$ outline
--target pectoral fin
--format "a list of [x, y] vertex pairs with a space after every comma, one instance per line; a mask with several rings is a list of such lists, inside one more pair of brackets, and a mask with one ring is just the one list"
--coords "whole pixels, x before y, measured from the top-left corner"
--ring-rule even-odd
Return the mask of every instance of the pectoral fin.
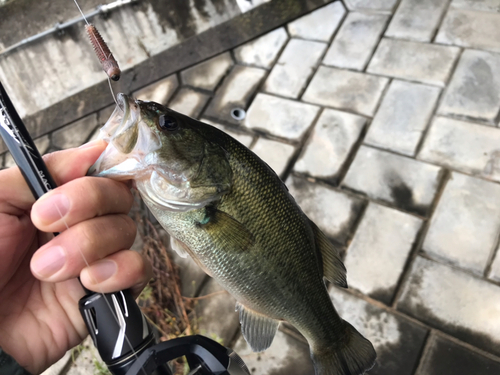
[[310, 220], [309, 221], [314, 233], [316, 247], [319, 251], [321, 255], [323, 263], [323, 273], [325, 278], [332, 283], [344, 288], [347, 288], [346, 273], [346, 269], [336, 249], [320, 229]]
[[269, 318], [252, 310], [237, 302], [236, 305], [236, 309], [239, 313], [239, 318], [242, 328], [243, 335], [249, 345], [254, 352], [261, 352], [265, 350], [271, 345], [280, 322], [277, 320]]
[[199, 224], [201, 228], [209, 234], [215, 245], [224, 250], [231, 251], [245, 251], [253, 245], [254, 241], [252, 233], [242, 224], [226, 213], [215, 209], [207, 209], [207, 215], [205, 220]]
[[172, 249], [176, 251], [176, 252], [181, 258], [185, 258], [188, 256], [188, 252], [186, 249], [186, 245], [171, 236], [170, 239], [170, 244]]

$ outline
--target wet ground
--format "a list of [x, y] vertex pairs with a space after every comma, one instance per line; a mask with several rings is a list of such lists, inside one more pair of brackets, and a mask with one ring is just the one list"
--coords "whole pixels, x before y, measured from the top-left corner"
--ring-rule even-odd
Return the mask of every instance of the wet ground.
[[[498, 249], [500, 228], [500, 133], [500, 0], [348, 0], [334, 2], [243, 45], [190, 68], [168, 76], [133, 93], [139, 98], [161, 102], [179, 111], [222, 128], [262, 157], [284, 180], [300, 206], [342, 251], [348, 272], [349, 290], [330, 289], [331, 297], [340, 314], [373, 342], [378, 352], [377, 364], [369, 374], [400, 375], [491, 375], [500, 373], [500, 253]], [[236, 348], [255, 375], [313, 375], [306, 343], [290, 326], [282, 326], [270, 350], [254, 355], [239, 334], [239, 324], [233, 301], [228, 295], [218, 295], [199, 302], [202, 330], [209, 335], [215, 335]], [[77, 146], [96, 136], [96, 130], [112, 112], [111, 106], [39, 138], [36, 144], [43, 152]], [[220, 289], [202, 274], [191, 261], [181, 261], [186, 295], [204, 295]], [[10, 166], [13, 160], [6, 154], [4, 164]]]

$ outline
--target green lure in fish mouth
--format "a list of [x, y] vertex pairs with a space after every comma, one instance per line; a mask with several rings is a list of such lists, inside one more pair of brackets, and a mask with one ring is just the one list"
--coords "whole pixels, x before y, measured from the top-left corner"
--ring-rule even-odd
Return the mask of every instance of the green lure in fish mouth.
[[120, 93], [117, 97], [117, 106], [110, 118], [100, 131], [100, 138], [107, 142], [108, 146], [86, 175], [111, 178], [117, 180], [134, 180], [139, 190], [157, 204], [172, 210], [185, 211], [201, 207], [217, 199], [231, 187], [231, 171], [225, 153], [219, 148], [207, 143], [200, 131], [190, 123], [191, 119], [165, 107], [157, 103], [137, 100]]

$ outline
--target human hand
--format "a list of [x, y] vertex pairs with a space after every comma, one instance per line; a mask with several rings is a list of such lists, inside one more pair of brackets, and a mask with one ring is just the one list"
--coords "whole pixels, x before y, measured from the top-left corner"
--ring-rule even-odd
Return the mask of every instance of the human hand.
[[[128, 250], [134, 241], [136, 230], [135, 224], [127, 215], [133, 202], [133, 198], [126, 184], [103, 178], [85, 177], [86, 172], [105, 148], [105, 142], [97, 141], [80, 148], [48, 154], [44, 158], [49, 170], [59, 187], [44, 195], [36, 203], [18, 168], [14, 167], [0, 172], [0, 347], [31, 373], [38, 374], [62, 357], [66, 351], [81, 342], [88, 334], [78, 309], [78, 301], [85, 294], [76, 277], [80, 276], [82, 282], [86, 288], [99, 292], [111, 292], [129, 288], [137, 295], [150, 279], [152, 273], [150, 263], [137, 252]], [[51, 232], [62, 232], [56, 237], [52, 236]], [[87, 267], [82, 254], [91, 266]]]

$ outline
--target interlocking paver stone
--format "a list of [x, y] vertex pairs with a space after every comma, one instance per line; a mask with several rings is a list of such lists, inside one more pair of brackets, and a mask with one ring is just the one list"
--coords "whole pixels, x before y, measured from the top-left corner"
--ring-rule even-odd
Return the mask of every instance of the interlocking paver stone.
[[319, 226], [326, 235], [341, 244], [345, 244], [352, 234], [352, 227], [358, 216], [362, 205], [361, 200], [318, 184], [311, 183], [299, 177], [291, 176], [286, 183], [291, 194], [307, 216]]
[[441, 90], [436, 87], [396, 80], [393, 80], [386, 93], [376, 114], [365, 139], [365, 143], [401, 153], [406, 155], [413, 156], [421, 137], [427, 126], [431, 117], [438, 99]]
[[370, 304], [363, 300], [356, 297], [341, 289], [332, 287], [330, 291], [330, 295], [340, 316], [351, 324], [362, 334], [372, 342], [377, 353], [377, 358], [374, 368], [366, 374], [375, 375], [412, 375], [414, 370], [418, 363], [419, 358], [427, 333], [426, 329], [402, 317]]
[[429, 346], [429, 351], [424, 358], [420, 369], [416, 375], [495, 375], [500, 373], [500, 363], [484, 356], [464, 346], [437, 335], [431, 338]]
[[371, 56], [388, 21], [388, 16], [384, 15], [353, 12], [350, 12], [346, 18], [338, 32], [323, 61], [324, 64], [344, 68], [359, 70], [363, 70], [366, 66]]
[[312, 133], [305, 146], [302, 154], [294, 166], [294, 171], [329, 180], [336, 183], [339, 175], [354, 147], [358, 141], [366, 123], [366, 118], [357, 115], [330, 109], [325, 109], [315, 125]]
[[346, 12], [342, 2], [337, 1], [318, 9], [288, 24], [287, 27], [289, 34], [293, 37], [298, 37], [304, 39], [315, 40], [329, 42], [332, 36], [340, 24]]
[[276, 173], [276, 174], [280, 175], [284, 172], [286, 167], [288, 164], [291, 157], [295, 150], [293, 146], [283, 143], [265, 139], [266, 138], [259, 138], [251, 150], [266, 162]]
[[222, 340], [224, 345], [228, 345], [234, 336], [239, 326], [239, 317], [235, 310], [236, 300], [223, 289], [215, 280], [210, 278], [200, 292], [200, 297], [214, 293], [221, 293], [199, 300], [196, 306], [196, 311], [198, 318], [198, 327], [203, 335], [210, 337], [214, 335]]
[[233, 65], [233, 61], [229, 52], [225, 52], [209, 60], [192, 67], [181, 72], [181, 79], [184, 84], [206, 90], [213, 91], [224, 76]]
[[297, 140], [301, 137], [310, 126], [316, 117], [319, 111], [319, 107], [312, 105], [285, 99], [265, 94], [259, 93], [255, 98], [248, 111], [244, 124], [249, 128], [262, 130], [276, 136]]
[[366, 74], [322, 66], [320, 66], [302, 97], [304, 101], [351, 111], [368, 116], [373, 116], [377, 105], [385, 87], [388, 83], [388, 79], [383, 77], [378, 77]]
[[277, 58], [280, 51], [287, 41], [288, 40], [288, 36], [284, 28], [279, 28], [239, 47], [234, 50], [234, 55], [237, 62], [245, 64], [252, 65], [263, 68], [270, 69]]
[[211, 125], [221, 130], [230, 135], [230, 136], [234, 138], [245, 146], [249, 148], [252, 143], [255, 136], [248, 134], [240, 132], [237, 132], [232, 130], [227, 127], [215, 122], [208, 119], [203, 118], [201, 121]]
[[[500, 372], [499, 361], [434, 329], [429, 336], [429, 325], [500, 356], [500, 286], [500, 214], [500, 183], [500, 169], [500, 111], [500, 52], [500, 0], [338, 0], [245, 44], [150, 85], [134, 93], [141, 99], [157, 101], [222, 129], [259, 155], [284, 178], [297, 158], [286, 184], [304, 211], [338, 247], [345, 261], [349, 286], [356, 290], [329, 288], [340, 315], [355, 326], [375, 344], [379, 359], [369, 375], [492, 375]], [[240, 333], [234, 301], [226, 292], [196, 302], [201, 333], [222, 338], [227, 346], [234, 343], [254, 375], [314, 375], [307, 345], [285, 323], [270, 349], [262, 354], [252, 353]], [[189, 297], [222, 290], [190, 259], [173, 255], [173, 261], [181, 268], [182, 294]], [[45, 137], [45, 149], [53, 150], [81, 135], [83, 128], [72, 123]], [[102, 126], [115, 106], [100, 110], [92, 127]], [[238, 5], [247, 11], [266, 0], [238, 0]], [[248, 111], [245, 120], [233, 120], [229, 112], [237, 107]], [[11, 156], [0, 156], [12, 165]], [[430, 121], [438, 103], [438, 115]], [[98, 132], [89, 128], [90, 138]], [[455, 170], [479, 177], [464, 176]]]
[[292, 98], [297, 98], [304, 88], [307, 82], [314, 71], [326, 49], [327, 45], [321, 42], [309, 41], [298, 39], [291, 39], [286, 46], [277, 63], [273, 68], [264, 85], [264, 91], [270, 93]]
[[88, 140], [98, 124], [96, 113], [86, 117], [62, 128], [52, 133], [52, 145], [61, 149], [65, 149], [80, 146]]
[[430, 228], [423, 245], [424, 251], [433, 257], [441, 259], [476, 273], [482, 275], [486, 266], [491, 253], [495, 246], [500, 228], [500, 215], [498, 215], [498, 207], [500, 207], [500, 185], [454, 172], [448, 182], [431, 221]]
[[471, 174], [482, 176], [493, 180], [500, 181], [500, 129], [482, 125], [441, 117], [437, 117], [433, 121], [422, 147], [419, 153], [418, 158], [422, 160], [445, 166]]
[[500, 13], [494, 13], [478, 11], [450, 8], [445, 17], [436, 39], [437, 43], [458, 45], [459, 46], [474, 48], [500, 52], [500, 29], [498, 26], [500, 23]]
[[139, 99], [152, 101], [164, 105], [166, 105], [173, 94], [179, 85], [177, 75], [174, 74], [145, 87], [133, 93], [134, 96]]
[[402, 0], [397, 9], [385, 34], [387, 36], [402, 39], [407, 39], [425, 42], [430, 42], [435, 33], [443, 15], [449, 3], [449, 0]]
[[380, 43], [368, 67], [367, 71], [371, 73], [378, 74], [440, 86], [444, 86], [452, 70], [455, 61], [458, 56], [460, 49], [457, 47], [453, 47], [402, 40], [383, 38]]
[[347, 269], [347, 281], [349, 286], [356, 289], [385, 303], [390, 304], [395, 290], [418, 232], [422, 224], [421, 220], [413, 216], [371, 202], [368, 206], [360, 224], [347, 251], [344, 263]]
[[386, 13], [391, 13], [394, 9], [398, 1], [399, 0], [345, 0], [345, 3], [348, 9], [353, 10], [361, 10], [380, 11]]
[[191, 117], [197, 118], [210, 97], [205, 94], [195, 91], [189, 88], [181, 88], [177, 93], [174, 98], [170, 101], [168, 107], [176, 111]]
[[489, 272], [488, 277], [492, 280], [496, 282], [500, 282], [500, 246], [496, 249], [496, 253], [491, 265], [491, 268]]
[[465, 50], [460, 60], [447, 89], [439, 109], [439, 114], [455, 115], [482, 120], [487, 122], [493, 124], [497, 121], [500, 113], [500, 54], [482, 51], [469, 50]]
[[224, 80], [221, 86], [217, 89], [215, 97], [213, 98], [205, 112], [204, 115], [226, 121], [231, 123], [238, 124], [238, 121], [231, 117], [231, 110], [235, 108], [241, 108], [246, 109], [252, 96], [267, 72], [262, 69], [236, 65], [230, 73]]
[[476, 10], [491, 12], [500, 12], [500, 0], [452, 0], [451, 6], [455, 8], [469, 9]]
[[310, 357], [308, 345], [278, 330], [271, 346], [265, 351], [261, 353], [254, 353], [241, 335], [236, 343], [234, 349], [241, 357], [250, 371], [252, 375], [314, 375], [314, 369]]
[[345, 188], [365, 194], [372, 198], [387, 202], [402, 209], [422, 215], [427, 215], [434, 198], [441, 176], [441, 168], [404, 157], [369, 147], [361, 146], [342, 184]]
[[417, 257], [411, 268], [410, 278], [406, 283], [397, 305], [399, 310], [446, 332], [460, 339], [498, 355], [500, 351], [500, 326], [497, 321], [500, 314], [500, 288], [493, 284], [455, 269], [421, 257]]

